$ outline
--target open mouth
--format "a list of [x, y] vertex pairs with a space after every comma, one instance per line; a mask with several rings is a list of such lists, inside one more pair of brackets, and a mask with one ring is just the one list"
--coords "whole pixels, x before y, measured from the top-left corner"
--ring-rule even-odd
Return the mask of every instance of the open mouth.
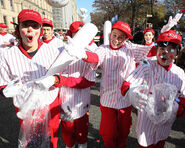
[[167, 59], [163, 57], [163, 58], [160, 59], [164, 62], [166, 62]]
[[32, 42], [33, 40], [33, 36], [29, 35], [28, 37], [27, 35], [27, 40], [28, 42]]

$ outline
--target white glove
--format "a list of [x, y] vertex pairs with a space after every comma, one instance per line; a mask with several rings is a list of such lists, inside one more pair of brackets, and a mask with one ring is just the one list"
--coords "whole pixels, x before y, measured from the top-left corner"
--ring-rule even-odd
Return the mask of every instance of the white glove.
[[34, 86], [41, 90], [48, 90], [50, 87], [54, 85], [55, 81], [55, 76], [46, 76], [48, 77], [44, 77], [35, 81], [34, 82], [36, 86]]
[[65, 45], [65, 48], [70, 56], [72, 56], [78, 59], [83, 59], [87, 58], [87, 56], [84, 48], [83, 50], [77, 42], [76, 44], [72, 38], [68, 36], [68, 44]]
[[172, 16], [170, 16], [167, 24], [163, 26], [162, 30], [161, 28], [161, 33], [168, 31], [173, 27], [176, 25], [177, 25], [178, 21], [179, 21], [183, 14], [184, 13], [177, 13], [175, 17], [172, 19]]
[[128, 95], [127, 93], [128, 97], [126, 98], [128, 98], [130, 103], [137, 109], [141, 111], [146, 107], [147, 101], [147, 90], [148, 90], [147, 86], [142, 85], [140, 86], [131, 87], [128, 91]]
[[23, 87], [23, 85], [20, 79], [18, 78], [15, 79], [8, 84], [5, 88], [4, 90], [3, 88], [3, 93], [5, 97], [14, 97], [19, 94], [20, 94]]

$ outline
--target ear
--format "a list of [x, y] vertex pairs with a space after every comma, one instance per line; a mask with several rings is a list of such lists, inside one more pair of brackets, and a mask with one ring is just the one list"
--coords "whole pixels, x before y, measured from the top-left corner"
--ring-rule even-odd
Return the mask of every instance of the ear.
[[43, 30], [41, 26], [41, 32], [39, 38], [43, 35]]
[[15, 29], [18, 36], [20, 37], [19, 25], [16, 25]]

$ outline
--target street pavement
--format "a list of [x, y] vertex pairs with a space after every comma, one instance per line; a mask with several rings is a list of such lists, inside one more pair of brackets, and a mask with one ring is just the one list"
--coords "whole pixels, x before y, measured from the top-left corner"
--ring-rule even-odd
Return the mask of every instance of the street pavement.
[[[0, 97], [0, 148], [17, 148], [17, 140], [19, 133], [19, 122], [16, 116], [15, 110], [13, 105], [12, 103], [12, 99], [6, 99], [2, 97]], [[97, 79], [98, 81], [95, 86], [91, 87], [91, 107], [89, 113], [90, 122], [89, 125], [88, 144], [88, 148], [104, 148], [103, 141], [98, 131], [100, 123], [101, 115], [99, 107], [99, 79]], [[170, 134], [165, 145], [165, 148], [185, 148], [185, 115], [184, 117], [178, 118], [175, 122]], [[137, 113], [135, 109], [133, 109], [133, 124], [129, 135], [127, 144], [127, 148], [137, 148], [137, 142], [135, 129], [137, 116]], [[64, 148], [65, 146], [62, 139], [61, 134], [61, 129], [60, 127], [58, 146], [58, 148]]]

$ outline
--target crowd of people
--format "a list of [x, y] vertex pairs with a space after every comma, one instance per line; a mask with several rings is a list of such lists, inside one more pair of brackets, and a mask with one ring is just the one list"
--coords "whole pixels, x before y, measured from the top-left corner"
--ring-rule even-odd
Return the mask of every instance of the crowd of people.
[[[68, 62], [63, 70], [52, 75], [48, 76], [47, 73], [60, 55], [70, 48], [77, 53], [79, 46], [69, 46], [61, 38], [57, 38], [54, 34], [52, 21], [46, 18], [42, 18], [38, 12], [28, 9], [24, 9], [19, 14], [17, 18], [18, 22], [15, 26], [15, 36], [8, 34], [6, 30], [6, 24], [0, 22], [0, 83], [1, 95], [13, 98], [13, 103], [17, 113], [21, 111], [27, 102], [35, 92], [32, 88], [41, 90], [42, 94], [38, 94], [40, 100], [37, 105], [33, 107], [31, 111], [23, 117], [19, 114], [20, 127], [20, 133], [18, 145], [19, 148], [33, 147], [42, 148], [57, 148], [59, 126], [61, 123], [62, 133], [62, 137], [67, 148], [74, 148], [77, 142], [79, 148], [87, 148], [88, 134], [90, 99], [90, 87], [96, 83], [96, 70], [101, 68], [100, 101], [101, 119], [99, 132], [104, 142], [105, 148], [126, 148], [127, 140], [132, 124], [132, 106], [138, 110], [137, 123], [137, 132], [138, 148], [164, 148], [165, 143], [175, 119], [185, 114], [185, 50], [181, 45], [182, 37], [175, 31], [170, 29], [179, 21], [182, 14], [178, 14], [163, 27], [155, 42], [154, 40], [155, 32], [153, 28], [147, 28], [134, 37], [132, 36], [130, 27], [126, 22], [118, 21], [112, 25], [111, 32], [109, 36], [109, 45], [103, 45], [97, 46], [93, 39], [88, 44], [83, 51], [83, 55]], [[67, 33], [69, 43], [74, 43], [71, 45], [79, 45], [74, 42], [75, 35], [78, 34], [85, 24], [80, 21], [76, 21], [71, 24]], [[154, 88], [159, 84], [169, 86], [164, 89], [168, 92], [174, 91], [168, 94], [158, 92]], [[153, 105], [151, 110], [147, 110], [147, 108], [152, 99]], [[135, 41], [142, 38], [144, 42], [133, 43], [130, 41]], [[53, 100], [47, 105], [40, 105], [48, 100]], [[11, 92], [4, 91], [11, 86], [12, 88]], [[169, 118], [161, 115], [168, 113]], [[76, 57], [75, 52], [74, 55], [69, 54], [69, 56]], [[159, 123], [159, 116], [161, 120]]]

